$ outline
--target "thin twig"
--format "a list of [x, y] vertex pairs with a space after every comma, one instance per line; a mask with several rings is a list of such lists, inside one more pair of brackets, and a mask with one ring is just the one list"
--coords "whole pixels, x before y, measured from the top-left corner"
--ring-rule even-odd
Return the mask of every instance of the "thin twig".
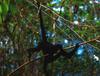
[[85, 42], [79, 44], [81, 45], [88, 44], [86, 43], [97, 41], [95, 40], [100, 39], [100, 36], [99, 36], [95, 38]]
[[27, 65], [40, 59], [46, 56], [48, 56], [48, 54], [45, 55], [35, 59], [32, 59], [24, 63], [13, 71], [6, 76], [10, 76], [17, 71], [23, 67]]
[[[26, 65], [27, 65], [32, 62], [36, 61], [42, 58], [42, 57], [49, 56], [47, 55], [49, 54], [45, 55], [36, 59], [33, 60], [32, 58], [31, 60], [26, 62], [13, 71], [9, 74], [6, 76], [10, 76], [21, 68], [25, 66]], [[87, 41], [86, 41], [82, 43], [79, 44], [82, 45], [89, 43], [90, 42], [96, 41], [98, 38], [100, 38], [100, 37], [98, 37], [97, 38]], [[50, 10], [60, 17], [66, 21], [66, 19], [65, 19], [50, 9], [48, 10]], [[71, 48], [76, 47], [74, 46], [70, 46], [72, 47], [68, 47]], [[46, 6], [42, 5], [43, 7], [48, 8]], [[71, 23], [72, 23], [72, 22], [71, 21]], [[72, 29], [72, 31], [73, 31], [73, 30]], [[67, 49], [68, 49], [68, 48], [67, 47]], [[57, 53], [58, 53], [58, 52], [57, 51]]]
[[[40, 57], [33, 60], [32, 58], [31, 60], [26, 62], [13, 71], [6, 76], [10, 76], [17, 71], [26, 65], [27, 65], [32, 62], [36, 61], [46, 56], [48, 56], [48, 54], [45, 55]], [[79, 45], [83, 45], [88, 43], [91, 42], [95, 41], [100, 38], [100, 36], [94, 39], [92, 39], [88, 41], [80, 43]], [[66, 49], [74, 48], [76, 46], [71, 46], [68, 48]], [[60, 51], [59, 51], [55, 54], [54, 55], [54, 56], [58, 54]], [[64, 50], [65, 50], [65, 49], [64, 48]]]
[[[51, 9], [44, 5], [40, 4], [40, 5], [46, 9], [50, 10], [51, 12], [61, 18], [65, 21], [71, 23], [69, 24], [73, 24], [73, 22], [72, 22], [68, 20], [67, 20], [61, 16], [57, 13], [55, 12]], [[67, 27], [74, 33], [84, 42], [86, 41], [81, 37], [81, 36], [68, 26]], [[36, 7], [36, 8], [38, 7], [31, 2], [32, 1], [27, 0], [25, 1]], [[93, 47], [98, 50], [100, 50], [99, 48], [92, 45], [88, 43], [88, 45], [92, 46]], [[46, 12], [42, 10], [43, 13], [48, 14]], [[53, 16], [53, 18], [51, 17], [53, 20], [54, 18]], [[50, 17], [49, 14], [48, 16]], [[35, 2], [36, 4], [36, 1]]]
[[[98, 39], [100, 39], [100, 36], [96, 37], [96, 38], [83, 42], [79, 44], [80, 46], [88, 43], [96, 41]], [[64, 48], [67, 49], [74, 48], [76, 46], [69, 46], [68, 48]]]

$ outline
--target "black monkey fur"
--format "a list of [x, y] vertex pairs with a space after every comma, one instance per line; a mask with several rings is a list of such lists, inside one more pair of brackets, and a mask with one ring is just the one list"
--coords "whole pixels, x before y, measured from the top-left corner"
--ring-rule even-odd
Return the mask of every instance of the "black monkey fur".
[[[28, 53], [29, 60], [30, 59], [32, 54], [35, 52], [37, 52], [42, 51], [44, 55], [48, 55], [44, 57], [44, 63], [43, 68], [45, 75], [46, 76], [50, 76], [50, 74], [49, 74], [47, 69], [48, 63], [50, 63], [54, 61], [59, 57], [62, 56], [68, 59], [70, 59], [74, 54], [75, 56], [75, 53], [79, 47], [79, 44], [76, 44], [75, 48], [70, 52], [68, 53], [64, 51], [62, 45], [60, 44], [53, 44], [47, 41], [46, 34], [43, 22], [42, 13], [40, 8], [39, 14], [40, 22], [41, 35], [42, 33], [41, 37], [42, 36], [41, 42], [39, 42], [37, 47], [33, 48], [31, 48], [27, 49]], [[38, 8], [40, 6], [38, 3]]]

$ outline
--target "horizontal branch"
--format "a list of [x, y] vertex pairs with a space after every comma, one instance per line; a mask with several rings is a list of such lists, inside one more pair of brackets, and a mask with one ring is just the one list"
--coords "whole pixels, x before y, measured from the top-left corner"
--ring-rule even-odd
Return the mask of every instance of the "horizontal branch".
[[[61, 18], [62, 19], [66, 22], [70, 22], [68, 23], [73, 24], [73, 22], [68, 20], [64, 18], [54, 11], [48, 7], [42, 4], [40, 4], [42, 7], [50, 11], [52, 11], [50, 12], [56, 15], [56, 16]], [[76, 37], [77, 35], [79, 39], [80, 38], [84, 43], [85, 41], [81, 36], [68, 26], [67, 26], [72, 32], [76, 34]], [[37, 4], [37, 2], [38, 1], [34, 0], [34, 3], [30, 2], [32, 1], [26, 0], [26, 2], [30, 4], [36, 8], [39, 8], [34, 4]], [[47, 14], [48, 13], [42, 10], [43, 14], [44, 13], [54, 20], [57, 18], [51, 17], [51, 16]], [[100, 50], [99, 48], [92, 45], [88, 43], [88, 44], [98, 50]]]
[[[48, 54], [45, 55], [35, 59], [31, 59], [31, 60], [26, 62], [13, 71], [6, 76], [10, 76], [17, 71], [23, 67], [29, 64], [42, 58], [46, 56], [48, 56]], [[95, 41], [100, 38], [100, 36], [97, 37], [97, 38], [89, 40], [90, 41], [83, 42], [78, 45], [83, 45], [88, 43], [91, 42]], [[71, 46], [66, 49], [72, 48], [76, 47], [75, 46]], [[58, 50], [58, 52], [56, 54], [60, 52]], [[55, 55], [55, 54], [54, 53], [54, 55]]]
[[[96, 38], [83, 42], [79, 44], [80, 46], [88, 43], [96, 41], [98, 39], [100, 39], [100, 36], [96, 37]], [[65, 50], [68, 49], [76, 47], [74, 46], [76, 45], [72, 46], [71, 46], [67, 48], [65, 48]]]
[[35, 59], [32, 59], [24, 63], [13, 71], [6, 76], [12, 76], [13, 74], [14, 73], [20, 69], [27, 65], [40, 59], [46, 56], [48, 56], [48, 54], [47, 53], [46, 55], [39, 57]]

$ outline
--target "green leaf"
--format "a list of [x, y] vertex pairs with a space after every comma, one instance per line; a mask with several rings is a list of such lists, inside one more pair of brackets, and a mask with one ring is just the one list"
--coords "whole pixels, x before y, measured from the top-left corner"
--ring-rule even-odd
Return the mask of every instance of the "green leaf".
[[0, 14], [0, 26], [2, 23], [2, 18]]
[[96, 21], [96, 25], [99, 26], [100, 26], [100, 21], [98, 21], [100, 20]]
[[12, 14], [15, 15], [17, 12], [17, 7], [16, 9], [15, 5], [10, 5], [10, 9]]
[[2, 14], [2, 6], [0, 4], [0, 14]]
[[8, 4], [7, 3], [3, 3], [2, 6], [2, 14], [5, 15], [6, 15], [9, 9]]
[[23, 0], [16, 0], [17, 3], [22, 3]]
[[10, 0], [3, 0], [3, 3], [5, 3], [9, 4]]

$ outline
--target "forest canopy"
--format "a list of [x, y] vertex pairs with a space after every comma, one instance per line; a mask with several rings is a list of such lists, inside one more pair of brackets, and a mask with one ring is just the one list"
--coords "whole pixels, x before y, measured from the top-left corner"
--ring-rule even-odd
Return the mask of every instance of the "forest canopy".
[[[73, 75], [82, 76], [99, 76], [100, 74], [100, 23], [100, 1], [98, 0], [0, 0], [0, 76], [9, 76], [9, 74], [28, 61], [28, 54], [26, 50], [27, 49], [32, 48], [37, 46], [41, 39], [40, 23], [38, 14], [39, 10], [38, 7], [37, 2], [40, 2], [41, 9], [45, 28], [46, 32], [46, 36], [48, 41], [53, 44], [58, 43], [62, 44], [63, 48], [64, 48], [65, 52], [69, 52], [72, 50], [76, 43], [80, 43], [82, 44], [77, 51], [75, 56], [68, 60], [61, 57], [60, 57], [55, 61], [49, 65], [49, 69], [52, 74], [51, 76], [69, 76]], [[39, 57], [41, 58], [37, 61], [32, 62], [26, 65], [19, 69], [10, 76], [43, 76], [43, 67], [42, 69], [43, 63], [43, 54], [44, 53], [40, 52], [39, 53], [35, 53], [33, 54], [31, 59], [35, 60], [34, 59]]]

